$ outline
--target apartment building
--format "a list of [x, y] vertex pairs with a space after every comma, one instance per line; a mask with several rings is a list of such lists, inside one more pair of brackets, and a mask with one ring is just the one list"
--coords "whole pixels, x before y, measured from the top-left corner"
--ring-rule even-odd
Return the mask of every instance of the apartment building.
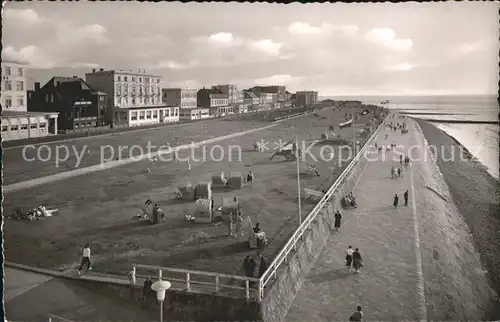
[[210, 111], [210, 115], [215, 116], [221, 116], [234, 113], [234, 106], [229, 106], [229, 100], [228, 95], [224, 93], [219, 90], [214, 88], [210, 89], [203, 88], [198, 91], [197, 95], [198, 103], [198, 107], [203, 108], [208, 108]]
[[318, 99], [318, 92], [316, 91], [297, 91], [296, 94], [295, 101], [295, 105], [298, 106], [311, 106], [317, 103]]
[[107, 94], [108, 108], [106, 119], [108, 123], [113, 126], [119, 125], [132, 126], [136, 126], [149, 124], [179, 122], [179, 106], [168, 106], [163, 102], [161, 89], [162, 85], [162, 76], [148, 74], [143, 71], [134, 72], [131, 70], [105, 70], [101, 69], [97, 72], [94, 68], [92, 72], [85, 75], [86, 81], [91, 87]]
[[233, 104], [240, 103], [242, 102], [242, 98], [241, 94], [236, 85], [227, 84], [225, 85], [218, 85], [212, 86], [212, 89], [217, 90], [222, 93], [226, 94], [228, 97], [228, 103], [229, 105]]
[[167, 88], [162, 88], [162, 101], [168, 106], [177, 106], [181, 109], [194, 109], [198, 107], [197, 102], [197, 94], [198, 90], [196, 89]]
[[27, 65], [20, 62], [6, 60], [1, 63], [2, 84], [2, 88], [0, 93], [1, 97], [1, 102], [3, 110], [16, 111], [27, 111], [27, 91], [26, 87], [27, 83]]
[[276, 98], [272, 98], [276, 100], [274, 101], [268, 101], [268, 103], [273, 103], [286, 101], [286, 86], [278, 85], [273, 85], [271, 86], [254, 86], [251, 90], [256, 93], [266, 93], [275, 94]]
[[96, 90], [91, 87], [82, 79], [76, 76], [70, 77], [56, 77], [51, 78], [43, 87], [40, 87], [40, 82], [36, 82], [33, 90], [28, 91], [28, 110], [31, 112], [55, 112], [59, 113], [57, 125], [59, 130], [67, 130], [86, 129], [106, 125], [107, 103], [107, 94]]
[[2, 140], [6, 141], [23, 139], [47, 136], [51, 134], [57, 134], [58, 131], [57, 124], [58, 113], [52, 112], [28, 112], [27, 105], [27, 91], [26, 87], [27, 83], [27, 68], [26, 64], [19, 62], [4, 60], [1, 64], [2, 86], [0, 93], [2, 106], [1, 129]]

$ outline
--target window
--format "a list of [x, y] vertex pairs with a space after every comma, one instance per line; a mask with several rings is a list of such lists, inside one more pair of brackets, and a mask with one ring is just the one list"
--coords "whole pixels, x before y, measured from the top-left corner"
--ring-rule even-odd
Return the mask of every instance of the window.
[[21, 130], [27, 130], [28, 128], [28, 124], [22, 124], [21, 126]]
[[144, 120], [145, 118], [145, 111], [140, 111], [139, 114], [139, 118], [140, 120]]
[[79, 124], [77, 123], [75, 123], [74, 126], [75, 129], [79, 128]]
[[160, 82], [160, 79], [157, 79], [157, 84], [161, 83]]
[[7, 132], [8, 130], [8, 126], [2, 126], [1, 132], [2, 131], [3, 132]]
[[5, 90], [7, 91], [11, 91], [12, 89], [12, 84], [10, 80], [8, 80], [4, 82], [5, 86]]
[[132, 77], [132, 82], [135, 82], [135, 77]]
[[92, 127], [92, 123], [91, 122], [87, 122], [86, 126], [88, 127]]
[[35, 123], [33, 124], [34, 123], [30, 124], [30, 129], [37, 129], [38, 128], [38, 124]]
[[99, 100], [102, 101], [104, 101], [104, 96], [99, 96]]
[[127, 82], [128, 81], [128, 77], [126, 76], [124, 76], [124, 81]]
[[153, 119], [157, 119], [158, 117], [158, 110], [154, 110], [153, 113]]
[[11, 68], [9, 67], [5, 67], [5, 73], [7, 76], [11, 76]]
[[121, 81], [121, 76], [117, 76], [117, 81]]
[[18, 68], [18, 76], [22, 76], [20, 77], [24, 76], [23, 69], [24, 68]]
[[40, 123], [39, 126], [39, 128], [46, 128], [46, 123]]
[[6, 96], [5, 100], [5, 104], [7, 108], [11, 107], [12, 105], [12, 100], [11, 96]]
[[124, 93], [127, 94], [128, 94], [128, 84], [124, 84]]
[[146, 111], [146, 119], [151, 119], [152, 117], [152, 111], [150, 110], [148, 111]]
[[126, 97], [122, 99], [123, 106], [124, 105], [128, 105], [128, 97], [127, 99]]
[[132, 105], [135, 105], [136, 103], [136, 99], [134, 98], [132, 98]]
[[137, 116], [138, 116], [137, 114], [139, 113], [136, 112], [131, 112], [131, 120], [135, 121], [137, 120]]
[[17, 99], [18, 106], [24, 106], [24, 98], [23, 96], [19, 96]]
[[122, 88], [121, 84], [117, 84], [116, 87], [116, 91], [119, 96], [121, 94], [121, 90]]
[[12, 131], [18, 131], [18, 125], [12, 125], [10, 126], [11, 130]]
[[17, 81], [16, 88], [17, 91], [23, 91], [24, 89], [24, 82], [22, 81]]
[[174, 116], [178, 116], [178, 109], [176, 109], [178, 108], [174, 109]]
[[51, 94], [51, 101], [53, 104], [54, 100], [54, 94]]
[[139, 82], [142, 82], [142, 77], [140, 77], [139, 80]]

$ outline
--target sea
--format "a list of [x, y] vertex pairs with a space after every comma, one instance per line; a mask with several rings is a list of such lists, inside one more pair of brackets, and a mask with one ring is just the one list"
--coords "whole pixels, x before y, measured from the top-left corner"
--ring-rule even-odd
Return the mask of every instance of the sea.
[[392, 97], [372, 96], [336, 96], [320, 97], [320, 99], [345, 100], [358, 100], [364, 103], [378, 105], [383, 101], [388, 100], [387, 107], [422, 119], [430, 119], [440, 121], [434, 124], [463, 145], [477, 160], [483, 164], [494, 178], [499, 179], [499, 124], [468, 124], [446, 123], [447, 120], [499, 121], [500, 111], [496, 96], [468, 96], [396, 96]]

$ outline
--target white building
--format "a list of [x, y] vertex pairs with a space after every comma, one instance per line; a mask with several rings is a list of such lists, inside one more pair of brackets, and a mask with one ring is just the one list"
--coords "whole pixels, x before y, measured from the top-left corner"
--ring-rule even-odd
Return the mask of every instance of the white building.
[[197, 108], [195, 109], [181, 109], [180, 112], [180, 120], [193, 120], [204, 119], [209, 118], [214, 116], [210, 115], [210, 110], [206, 108]]
[[26, 73], [27, 69], [26, 65], [19, 62], [9, 61], [2, 61], [1, 65], [2, 71], [1, 103], [4, 110], [15, 111], [27, 111], [27, 102]]
[[167, 88], [162, 88], [162, 101], [168, 106], [178, 106], [182, 109], [193, 109], [197, 108], [197, 94], [198, 90], [196, 89]]
[[27, 65], [19, 62], [4, 60], [1, 64], [2, 86], [0, 93], [2, 106], [1, 129], [2, 140], [6, 141], [24, 139], [47, 136], [51, 134], [57, 134], [57, 121], [58, 113], [32, 112], [27, 112], [27, 91], [26, 87], [27, 71]]
[[170, 123], [179, 121], [179, 106], [166, 106], [162, 99], [162, 77], [139, 72], [135, 73], [131, 71], [115, 70], [104, 71], [104, 69], [86, 74], [86, 81], [89, 85], [98, 90], [108, 94], [108, 111], [107, 120], [110, 124], [132, 126], [160, 123]]

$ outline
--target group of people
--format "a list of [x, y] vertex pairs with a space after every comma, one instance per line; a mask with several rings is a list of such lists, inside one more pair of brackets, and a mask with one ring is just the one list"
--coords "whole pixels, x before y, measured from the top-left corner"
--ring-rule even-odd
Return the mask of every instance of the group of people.
[[346, 256], [345, 258], [346, 262], [346, 266], [349, 271], [351, 270], [351, 266], [353, 268], [355, 273], [359, 273], [359, 268], [363, 267], [361, 254], [360, 253], [359, 248], [352, 249], [352, 246], [348, 246], [347, 250], [346, 251]]
[[350, 206], [356, 208], [357, 206], [356, 199], [354, 195], [353, 196], [353, 192], [349, 192], [343, 199], [344, 199], [345, 206]]
[[[405, 202], [404, 205], [407, 206], [408, 206], [409, 192], [409, 190], [406, 190], [403, 195], [404, 201]], [[397, 207], [399, 203], [399, 197], [397, 193], [394, 195], [393, 206], [396, 207]]]
[[[243, 266], [245, 273], [246, 277], [250, 277], [254, 278], [255, 276], [255, 270], [257, 266], [257, 262], [255, 260], [251, 255], [247, 255], [244, 260]], [[258, 276], [259, 278], [264, 274], [268, 267], [268, 263], [264, 256], [263, 256], [261, 252], [257, 253], [259, 264]]]
[[400, 164], [403, 165], [403, 163], [406, 167], [410, 162], [410, 160], [408, 156], [405, 156], [404, 159], [402, 153], [400, 156]]
[[393, 179], [397, 178], [401, 178], [403, 176], [403, 172], [402, 167], [397, 167], [393, 165], [391, 168], [391, 178]]

